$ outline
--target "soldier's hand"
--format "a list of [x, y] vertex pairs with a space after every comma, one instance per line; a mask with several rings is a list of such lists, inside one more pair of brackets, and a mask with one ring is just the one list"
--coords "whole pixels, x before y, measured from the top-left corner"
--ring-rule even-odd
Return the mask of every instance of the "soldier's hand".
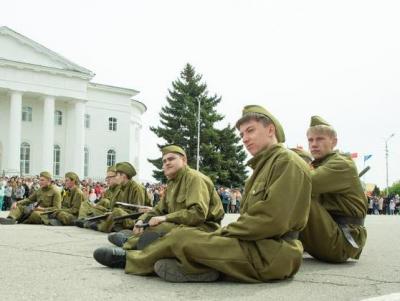
[[149, 221], [149, 226], [154, 227], [152, 226], [156, 226], [166, 221], [166, 217], [164, 216], [154, 216], [156, 217], [152, 217]]
[[17, 202], [13, 202], [11, 208], [11, 209], [15, 209], [17, 206]]
[[133, 229], [133, 234], [136, 235], [141, 235], [143, 233], [144, 229], [141, 227], [137, 227], [137, 225], [142, 225], [143, 223], [143, 221], [142, 220], [138, 220], [135, 225]]

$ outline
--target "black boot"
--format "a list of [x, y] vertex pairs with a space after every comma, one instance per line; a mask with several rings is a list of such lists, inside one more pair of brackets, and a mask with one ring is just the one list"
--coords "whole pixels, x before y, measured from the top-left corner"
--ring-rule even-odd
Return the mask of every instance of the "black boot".
[[113, 232], [108, 235], [108, 240], [113, 244], [119, 247], [122, 247], [125, 242], [127, 241], [130, 236], [127, 236], [125, 233], [121, 232]]
[[98, 231], [97, 222], [95, 221], [88, 221], [84, 223], [84, 228], [91, 229], [97, 231]]
[[169, 282], [211, 282], [216, 281], [219, 277], [219, 273], [215, 270], [210, 270], [210, 271], [198, 274], [189, 274], [184, 271], [180, 263], [175, 259], [161, 259], [156, 262], [154, 266], [155, 273], [161, 278]]
[[6, 218], [0, 217], [0, 224], [8, 225], [15, 224], [18, 222], [13, 218], [9, 217]]
[[74, 221], [74, 225], [81, 228], [85, 228], [84, 227], [85, 220], [83, 219], [78, 219]]
[[103, 265], [113, 268], [125, 268], [126, 260], [126, 251], [121, 248], [117, 248], [113, 247], [113, 248], [102, 247], [95, 250], [93, 255], [96, 261]]
[[62, 226], [62, 224], [59, 220], [55, 219], [49, 219], [49, 225], [52, 226]]

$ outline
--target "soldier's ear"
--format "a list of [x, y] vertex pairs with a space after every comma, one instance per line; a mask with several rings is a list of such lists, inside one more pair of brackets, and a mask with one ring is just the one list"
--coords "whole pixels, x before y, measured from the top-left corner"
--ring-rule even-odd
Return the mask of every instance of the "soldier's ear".
[[332, 139], [332, 147], [335, 148], [337, 144], [337, 138], [335, 137], [333, 138]]

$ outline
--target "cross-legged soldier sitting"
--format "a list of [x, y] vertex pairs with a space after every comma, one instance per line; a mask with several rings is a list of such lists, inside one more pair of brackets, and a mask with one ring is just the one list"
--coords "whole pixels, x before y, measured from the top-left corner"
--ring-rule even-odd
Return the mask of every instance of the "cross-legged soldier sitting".
[[319, 116], [313, 116], [307, 134], [310, 151], [314, 159], [312, 163], [313, 168], [311, 172], [312, 182], [312, 198], [310, 212], [307, 225], [300, 235], [304, 248], [309, 254], [318, 259], [329, 262], [344, 262], [349, 258], [358, 259], [366, 242], [367, 232], [363, 225], [367, 210], [367, 199], [363, 191], [356, 167], [352, 159], [334, 150], [337, 143], [337, 134], [333, 127]]
[[[224, 213], [221, 201], [210, 178], [188, 166], [187, 161], [186, 153], [181, 147], [174, 145], [170, 145], [162, 148], [163, 171], [168, 180], [166, 190], [163, 199], [150, 211], [141, 215], [136, 223], [131, 237], [124, 232], [113, 233], [109, 235], [109, 240], [116, 245], [121, 247], [125, 242], [124, 249], [135, 249], [140, 241], [139, 248], [143, 248], [147, 244], [177, 227], [181, 225], [195, 227], [210, 232], [217, 230], [224, 215]], [[144, 230], [142, 226], [147, 224], [150, 226]]]
[[0, 224], [13, 224], [17, 223], [36, 224], [43, 224], [46, 220], [45, 213], [61, 208], [61, 196], [59, 190], [51, 184], [52, 178], [51, 174], [46, 171], [40, 173], [39, 184], [41, 188], [27, 198], [17, 202], [13, 203], [8, 218], [0, 218]]

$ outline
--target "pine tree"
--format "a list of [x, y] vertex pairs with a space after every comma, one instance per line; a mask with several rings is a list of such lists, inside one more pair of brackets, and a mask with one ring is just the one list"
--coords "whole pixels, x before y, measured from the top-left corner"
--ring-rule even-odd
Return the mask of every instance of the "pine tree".
[[[172, 89], [168, 91], [167, 101], [167, 105], [161, 108], [160, 117], [161, 126], [150, 128], [157, 136], [164, 139], [166, 143], [158, 146], [161, 147], [168, 144], [177, 144], [183, 147], [186, 151], [188, 159], [188, 163], [192, 168], [196, 168], [197, 142], [197, 124], [198, 104], [199, 100], [201, 105], [200, 117], [201, 115], [200, 132], [200, 170], [212, 179], [215, 183], [230, 186], [234, 184], [236, 186], [242, 186], [245, 178], [245, 170], [243, 164], [245, 157], [242, 146], [236, 145], [239, 139], [235, 134], [233, 128], [228, 127], [222, 130], [215, 129], [215, 124], [223, 119], [223, 116], [216, 111], [216, 106], [221, 102], [221, 97], [208, 95], [207, 85], [201, 82], [202, 76], [196, 73], [194, 68], [189, 64], [187, 64], [177, 80], [172, 83]], [[153, 175], [158, 181], [166, 182], [161, 169], [162, 165], [161, 158], [149, 160], [157, 169], [153, 171]], [[233, 157], [228, 157], [228, 153]]]

